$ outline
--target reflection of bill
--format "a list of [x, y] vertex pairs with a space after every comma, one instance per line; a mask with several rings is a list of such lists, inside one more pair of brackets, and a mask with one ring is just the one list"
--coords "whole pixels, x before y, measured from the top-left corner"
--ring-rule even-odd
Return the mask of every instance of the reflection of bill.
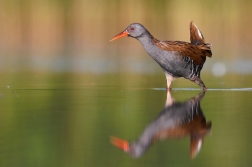
[[161, 112], [158, 117], [147, 126], [141, 136], [135, 141], [131, 143], [125, 140], [120, 139], [115, 137], [111, 137], [111, 143], [117, 147], [122, 149], [126, 152], [130, 154], [131, 156], [136, 158], [141, 156], [153, 142], [159, 139], [178, 138], [190, 136], [190, 154], [191, 158], [194, 158], [201, 148], [203, 140], [205, 135], [209, 133], [211, 129], [211, 121], [207, 123], [200, 106], [200, 102], [204, 95], [204, 92], [202, 92], [197, 96], [190, 99], [182, 103], [178, 102], [174, 102], [169, 91], [168, 90], [167, 95], [166, 106]]

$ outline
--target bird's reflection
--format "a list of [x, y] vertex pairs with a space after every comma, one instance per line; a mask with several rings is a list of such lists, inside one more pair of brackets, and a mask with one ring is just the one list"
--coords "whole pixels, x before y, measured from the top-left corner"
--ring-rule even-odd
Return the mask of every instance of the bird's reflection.
[[129, 143], [128, 141], [120, 139], [115, 137], [111, 137], [111, 143], [117, 147], [122, 149], [133, 157], [135, 158], [139, 157], [145, 153], [149, 146], [159, 139], [179, 138], [184, 137], [190, 137], [190, 154], [191, 158], [194, 158], [201, 148], [204, 137], [206, 134], [210, 133], [211, 127], [211, 121], [207, 123], [199, 103], [204, 96], [205, 92], [202, 92], [198, 95], [182, 103], [174, 101], [169, 91], [168, 90], [167, 97], [165, 108], [161, 112], [156, 119], [151, 122], [145, 129], [141, 135], [136, 141]]

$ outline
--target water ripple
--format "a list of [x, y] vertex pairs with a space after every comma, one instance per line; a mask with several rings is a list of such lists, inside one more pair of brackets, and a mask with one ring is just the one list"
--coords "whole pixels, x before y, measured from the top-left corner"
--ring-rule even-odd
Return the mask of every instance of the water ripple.
[[[252, 88], [208, 88], [207, 91], [252, 91]], [[178, 91], [182, 90], [189, 91], [198, 91], [203, 89], [199, 88], [172, 88], [172, 91]], [[151, 88], [154, 90], [166, 90], [166, 88]]]

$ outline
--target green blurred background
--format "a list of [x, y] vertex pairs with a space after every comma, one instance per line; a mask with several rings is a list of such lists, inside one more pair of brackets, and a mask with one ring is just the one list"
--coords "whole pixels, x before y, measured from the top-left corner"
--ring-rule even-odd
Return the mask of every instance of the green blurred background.
[[207, 42], [212, 44], [212, 49], [213, 55], [212, 59], [208, 59], [203, 71], [211, 71], [214, 63], [218, 62], [222, 62], [226, 70], [231, 72], [246, 73], [252, 72], [251, 52], [252, 34], [252, 20], [251, 15], [252, 1], [248, 0], [222, 0], [216, 1], [204, 0], [206, 1], [198, 0], [193, 1], [185, 0], [140, 0], [136, 1], [132, 0], [123, 1], [115, 0], [94, 0], [92, 1], [82, 0], [2, 0], [0, 7], [0, 70], [4, 71], [11, 70], [70, 71], [91, 72], [95, 73], [123, 71], [152, 73], [161, 71], [158, 66], [151, 59], [146, 57], [145, 51], [137, 40], [129, 39], [123, 39], [110, 43], [109, 41], [112, 37], [126, 28], [130, 23], [137, 22], [142, 23], [157, 39], [164, 40], [176, 40], [189, 41], [189, 22], [193, 20], [202, 32]]

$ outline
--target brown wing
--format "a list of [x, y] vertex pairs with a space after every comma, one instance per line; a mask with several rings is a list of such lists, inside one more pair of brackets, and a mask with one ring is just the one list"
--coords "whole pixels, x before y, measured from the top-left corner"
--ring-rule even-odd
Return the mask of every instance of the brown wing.
[[206, 56], [210, 57], [211, 56], [211, 52], [210, 48], [209, 48], [203, 44], [201, 45], [193, 45], [195, 44], [179, 41], [159, 41], [155, 39], [153, 41], [156, 46], [163, 50], [170, 51], [177, 51], [179, 55], [184, 56], [186, 56], [192, 59], [193, 60], [195, 65], [199, 65], [204, 63], [206, 59]]

